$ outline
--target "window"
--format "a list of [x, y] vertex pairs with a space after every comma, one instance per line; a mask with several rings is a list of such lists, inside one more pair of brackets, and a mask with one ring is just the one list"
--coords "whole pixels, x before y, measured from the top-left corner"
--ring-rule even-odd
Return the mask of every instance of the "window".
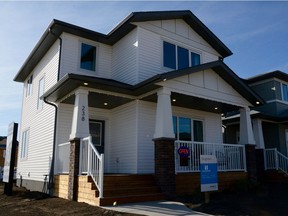
[[282, 83], [282, 100], [287, 101], [288, 101], [288, 88], [287, 84]]
[[82, 43], [81, 48], [81, 57], [80, 68], [88, 70], [95, 71], [96, 59], [96, 47], [86, 44]]
[[192, 52], [185, 48], [163, 41], [163, 66], [166, 67], [173, 69], [181, 69], [193, 66], [199, 65], [200, 63], [200, 55], [196, 53]]
[[28, 151], [29, 135], [29, 130], [27, 130], [22, 133], [22, 138], [21, 153], [21, 158], [26, 158], [27, 156]]
[[31, 75], [27, 81], [26, 88], [26, 97], [32, 95], [32, 87], [33, 75]]
[[193, 141], [203, 142], [204, 140], [203, 125], [203, 121], [190, 119], [190, 118], [181, 117], [173, 116], [173, 126], [176, 140], [190, 141], [194, 140]]
[[43, 96], [44, 90], [44, 77], [39, 80], [38, 93], [37, 108], [38, 110], [42, 110], [43, 106], [43, 99], [41, 99], [42, 94]]

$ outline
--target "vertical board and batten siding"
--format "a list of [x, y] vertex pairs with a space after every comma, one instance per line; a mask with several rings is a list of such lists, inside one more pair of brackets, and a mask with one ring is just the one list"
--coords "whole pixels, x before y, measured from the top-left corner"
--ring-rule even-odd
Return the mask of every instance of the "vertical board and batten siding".
[[177, 45], [188, 49], [196, 53], [200, 54], [201, 58], [201, 63], [205, 63], [218, 60], [220, 55], [201, 37], [188, 25], [183, 20], [178, 19], [174, 20], [166, 20], [147, 22], [139, 22], [133, 23], [138, 26], [137, 31], [139, 53], [138, 56], [138, 82], [146, 80], [154, 75], [166, 72], [172, 69], [163, 67], [163, 40], [164, 40]]
[[[70, 73], [79, 74], [89, 76], [108, 78], [111, 78], [112, 60], [112, 47], [104, 44], [78, 37], [64, 32], [61, 36], [62, 40], [62, 46], [61, 65], [61, 69], [60, 80], [65, 74]], [[81, 48], [81, 43], [85, 43], [96, 47], [96, 71], [92, 71], [86, 70], [80, 68]]]
[[109, 172], [116, 173], [137, 173], [137, 120], [137, 111], [136, 102], [134, 101], [118, 107], [111, 110], [110, 130], [111, 138], [110, 136], [109, 157]]
[[138, 57], [137, 36], [137, 31], [138, 30], [134, 29], [124, 37], [115, 44], [113, 45], [112, 62], [112, 79], [114, 79], [118, 81], [127, 83], [132, 85], [137, 83], [137, 73], [138, 67], [137, 69], [138, 60], [137, 62]]
[[159, 85], [167, 87], [173, 92], [177, 92], [183, 94], [194, 96], [202, 98], [234, 105], [243, 107], [246, 106], [251, 106], [250, 102], [249, 102], [244, 98], [228, 83], [224, 80], [217, 74], [213, 70], [209, 69], [210, 70], [201, 71], [191, 74], [183, 76], [170, 80], [163, 82], [158, 83]]
[[[58, 64], [59, 54], [59, 41], [56, 41], [31, 73], [33, 74], [32, 91], [32, 95], [27, 97], [25, 95], [26, 92], [23, 93], [23, 101], [21, 123], [21, 128], [19, 132], [20, 137], [19, 146], [17, 178], [21, 175], [23, 179], [28, 180], [44, 181], [44, 174], [49, 174], [52, 155], [54, 126], [55, 108], [43, 102], [43, 110], [37, 110], [37, 105], [39, 81], [41, 78], [45, 77], [44, 86], [44, 91], [46, 91], [54, 85], [57, 81]], [[21, 158], [22, 140], [22, 133], [29, 128], [29, 141], [27, 158], [23, 159]]]

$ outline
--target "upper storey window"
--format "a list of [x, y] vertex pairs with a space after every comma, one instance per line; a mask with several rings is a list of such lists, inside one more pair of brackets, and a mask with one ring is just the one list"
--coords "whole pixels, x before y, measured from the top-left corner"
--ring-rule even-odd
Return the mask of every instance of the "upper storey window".
[[32, 89], [33, 75], [31, 75], [28, 79], [26, 85], [26, 97], [32, 95]]
[[80, 68], [87, 70], [95, 71], [96, 61], [96, 47], [94, 46], [83, 43], [81, 45], [81, 57]]
[[165, 41], [163, 41], [163, 66], [166, 67], [173, 69], [181, 69], [193, 66], [199, 65], [200, 63], [200, 55], [191, 51], [187, 49], [170, 43]]
[[288, 103], [288, 88], [287, 84], [282, 83], [282, 100], [287, 101]]

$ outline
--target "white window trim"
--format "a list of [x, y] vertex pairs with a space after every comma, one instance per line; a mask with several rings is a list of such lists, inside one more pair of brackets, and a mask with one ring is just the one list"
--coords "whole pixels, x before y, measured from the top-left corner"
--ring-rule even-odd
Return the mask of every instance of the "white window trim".
[[[78, 51], [78, 62], [77, 66], [80, 73], [81, 72], [84, 74], [91, 73], [89, 74], [94, 75], [98, 73], [99, 53], [99, 44], [94, 44], [96, 43], [86, 41], [84, 40], [79, 40]], [[88, 45], [93, 46], [96, 48], [96, 52], [95, 65], [95, 70], [89, 70], [81, 68], [81, 55], [82, 45], [83, 43]]]
[[[30, 138], [30, 128], [29, 128], [25, 130], [24, 130], [21, 135], [22, 136], [21, 139], [21, 146], [20, 159], [23, 160], [27, 160], [28, 156], [28, 150]], [[25, 135], [25, 147], [24, 144], [24, 133]]]
[[[161, 51], [162, 57], [162, 68], [168, 69], [171, 70], [175, 70], [174, 69], [164, 66], [164, 51], [163, 53], [164, 47], [164, 42], [166, 42], [175, 45], [176, 64], [176, 70], [180, 70], [178, 68], [178, 60], [177, 47], [180, 47], [188, 50], [189, 66], [190, 67], [192, 67], [191, 56], [191, 52], [192, 52], [199, 55], [200, 57], [200, 66], [202, 63], [202, 52], [196, 51], [196, 50], [192, 48], [187, 46], [188, 45], [178, 43], [174, 41], [172, 41], [168, 39], [162, 38], [162, 47]], [[97, 55], [97, 51], [96, 49], [96, 53]]]
[[[44, 105], [44, 100], [42, 99], [41, 101], [40, 97], [44, 94], [45, 90], [45, 75], [43, 76], [39, 79], [38, 86], [38, 90], [37, 105], [37, 110], [40, 111], [42, 110]], [[44, 92], [40, 92], [40, 83], [43, 79], [43, 89], [42, 91]], [[41, 106], [40, 108], [39, 106], [40, 102], [41, 103], [40, 107]]]

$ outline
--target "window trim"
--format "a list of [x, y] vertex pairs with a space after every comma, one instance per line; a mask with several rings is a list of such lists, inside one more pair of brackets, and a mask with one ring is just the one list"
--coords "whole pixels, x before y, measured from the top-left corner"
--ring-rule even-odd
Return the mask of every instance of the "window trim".
[[[205, 140], [205, 120], [197, 118], [195, 118], [183, 115], [177, 115], [177, 114], [175, 115], [173, 114], [172, 118], [176, 117], [176, 123], [177, 127], [176, 129], [177, 133], [176, 134], [174, 130], [175, 135], [175, 139], [178, 140], [179, 140], [179, 118], [186, 118], [190, 119], [190, 125], [191, 140], [189, 141], [194, 142], [205, 142], [206, 138]], [[203, 135], [203, 141], [194, 141], [195, 136], [194, 135], [194, 121], [198, 121], [202, 122], [203, 130], [202, 129]], [[173, 130], [174, 128], [174, 120], [173, 122]]]
[[[178, 61], [178, 47], [188, 50], [188, 62], [189, 66], [187, 67], [191, 67], [195, 65], [192, 65], [192, 53], [195, 54], [199, 55], [199, 66], [202, 62], [202, 54], [198, 51], [193, 50], [195, 49], [188, 48], [188, 47], [184, 45], [184, 46], [177, 44], [179, 43], [172, 42], [168, 40], [162, 39], [162, 67], [167, 69], [180, 70], [179, 68]], [[170, 44], [174, 45], [175, 47], [176, 62], [175, 69], [173, 68], [168, 67], [164, 65], [164, 59], [165, 55], [164, 50], [164, 42]]]
[[[44, 100], [40, 98], [44, 93], [45, 91], [45, 76], [44, 76], [40, 78], [38, 84], [38, 90], [37, 105], [37, 110], [40, 111], [43, 109], [44, 104]], [[43, 81], [43, 85], [42, 92], [40, 92], [40, 82]], [[41, 104], [41, 108], [40, 106]]]
[[[99, 48], [98, 44], [90, 43], [92, 42], [82, 41], [83, 40], [79, 41], [79, 50], [78, 54], [79, 52], [78, 59], [78, 69], [83, 72], [88, 73], [93, 73], [93, 74], [99, 70], [97, 70], [98, 66], [98, 57], [99, 53], [98, 52]], [[95, 65], [94, 70], [92, 70], [86, 69], [81, 67], [81, 63], [82, 49], [82, 44], [84, 44], [95, 47]]]
[[[30, 138], [30, 128], [27, 129], [22, 132], [21, 142], [21, 146], [20, 159], [27, 159], [28, 155], [28, 150]], [[25, 140], [25, 144], [24, 142]]]
[[[287, 102], [288, 102], [288, 83], [282, 82], [280, 82], [281, 86], [281, 97], [282, 101]], [[284, 99], [283, 86], [285, 85], [287, 88], [287, 100]]]

